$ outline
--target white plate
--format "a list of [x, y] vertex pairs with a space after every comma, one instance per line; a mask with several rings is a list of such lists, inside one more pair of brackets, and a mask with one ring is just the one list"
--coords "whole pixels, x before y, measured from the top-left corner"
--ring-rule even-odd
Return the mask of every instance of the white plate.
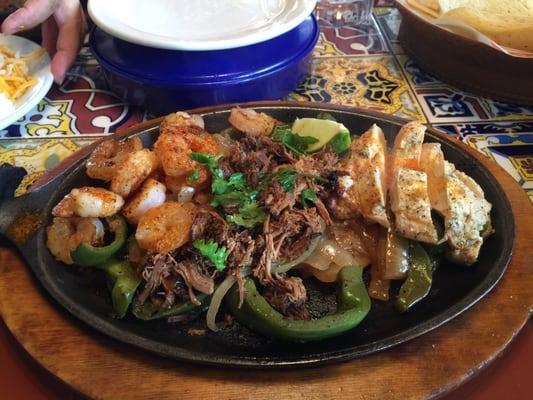
[[317, 0], [131, 0], [89, 0], [88, 9], [91, 18], [101, 29], [114, 36], [130, 42], [151, 47], [180, 50], [215, 50], [239, 47], [258, 43], [280, 35], [298, 26], [314, 10]]
[[[12, 124], [27, 113], [40, 102], [40, 101], [48, 92], [53, 82], [53, 78], [50, 67], [50, 58], [46, 52], [41, 58], [27, 62], [30, 75], [37, 79], [37, 83], [32, 87], [26, 91], [26, 93], [14, 102], [14, 110], [8, 114], [5, 113], [0, 110], [0, 130]], [[30, 40], [17, 36], [0, 34], [0, 44], [7, 47], [17, 55], [22, 56], [30, 53], [40, 48], [40, 46]]]

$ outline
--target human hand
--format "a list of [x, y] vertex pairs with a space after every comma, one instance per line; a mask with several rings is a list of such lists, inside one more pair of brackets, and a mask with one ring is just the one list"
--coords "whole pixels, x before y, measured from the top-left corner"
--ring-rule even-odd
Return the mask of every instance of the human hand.
[[42, 23], [42, 31], [43, 45], [52, 57], [51, 70], [56, 82], [60, 84], [64, 80], [66, 73], [76, 59], [86, 28], [85, 18], [79, 0], [27, 0], [23, 6], [9, 16], [2, 24], [0, 31], [5, 34], [12, 34], [24, 30], [30, 29]]

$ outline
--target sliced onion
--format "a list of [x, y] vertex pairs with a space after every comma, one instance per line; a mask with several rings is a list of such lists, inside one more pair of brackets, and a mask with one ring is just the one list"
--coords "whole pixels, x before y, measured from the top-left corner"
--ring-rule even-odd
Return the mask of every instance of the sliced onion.
[[379, 300], [386, 301], [390, 298], [389, 297], [390, 280], [383, 279], [383, 275], [385, 267], [386, 236], [387, 235], [386, 230], [381, 230], [379, 236], [376, 248], [376, 254], [375, 258], [376, 262], [372, 265], [371, 272], [371, 278], [368, 290], [369, 297]]
[[353, 254], [366, 255], [370, 254], [363, 238], [365, 234], [365, 224], [356, 220], [350, 220], [343, 223], [336, 223], [331, 225], [329, 229], [334, 239], [341, 248]]
[[390, 280], [384, 280], [380, 278], [372, 271], [371, 279], [370, 284], [368, 289], [368, 293], [370, 297], [375, 299], [384, 301], [388, 301], [389, 297]]
[[290, 261], [286, 262], [282, 264], [276, 264], [272, 266], [272, 272], [277, 273], [284, 273], [288, 271], [294, 267], [299, 265], [306, 261], [311, 255], [315, 250], [321, 241], [322, 237], [323, 237], [325, 228], [325, 224], [321, 221], [321, 235], [316, 238], [312, 240], [307, 249], [300, 255], [294, 259]]
[[[219, 330], [218, 326], [216, 324], [216, 318], [224, 297], [234, 284], [235, 284], [236, 280], [235, 276], [231, 275], [227, 275], [223, 282], [217, 287], [212, 296], [210, 304], [207, 312], [206, 319], [207, 327], [211, 330], [215, 332]], [[244, 278], [249, 275], [250, 271], [249, 269], [244, 269], [240, 271], [240, 272], [243, 277]]]
[[301, 255], [294, 259], [285, 263], [281, 264], [276, 264], [272, 266], [272, 272], [280, 274], [288, 271], [294, 267], [305, 262], [316, 249], [320, 241], [321, 237], [316, 237], [318, 238], [313, 239], [307, 249]]
[[225, 156], [229, 155], [231, 152], [234, 146], [235, 141], [228, 136], [230, 135], [220, 134], [212, 134], [213, 140], [214, 138], [217, 143], [218, 147], [218, 151]]
[[388, 231], [380, 236], [378, 246], [379, 251], [378, 258], [383, 258], [380, 267], [381, 278], [387, 280], [405, 279], [407, 271], [409, 267], [409, 241], [395, 233], [393, 229], [388, 229]]
[[335, 252], [332, 241], [328, 238], [322, 237], [316, 247], [316, 248], [313, 252], [305, 261], [306, 264], [318, 270], [325, 270], [329, 268], [332, 261], [332, 256]]
[[217, 332], [219, 329], [216, 324], [216, 317], [224, 297], [231, 288], [237, 279], [232, 275], [228, 275], [225, 279], [217, 288], [213, 294], [207, 313], [206, 317], [207, 327], [211, 330]]
[[330, 263], [327, 268], [323, 270], [319, 270], [314, 268], [309, 268], [309, 272], [320, 281], [327, 283], [332, 283], [336, 281], [338, 273], [344, 266], [337, 265], [333, 263]]
[[338, 265], [336, 266], [357, 265], [364, 267], [370, 264], [370, 260], [366, 253], [358, 253], [346, 250], [342, 247], [333, 239], [327, 235], [321, 240], [321, 241], [315, 250], [305, 262], [307, 264], [318, 270], [325, 270], [329, 268], [331, 263]]
[[191, 202], [195, 193], [195, 189], [193, 187], [187, 186], [183, 186], [180, 190], [177, 198], [178, 202], [182, 203]]

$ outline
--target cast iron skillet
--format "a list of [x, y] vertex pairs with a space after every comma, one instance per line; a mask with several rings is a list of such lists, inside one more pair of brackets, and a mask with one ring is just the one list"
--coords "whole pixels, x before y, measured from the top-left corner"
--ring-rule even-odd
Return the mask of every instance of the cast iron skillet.
[[[122, 320], [113, 319], [110, 315], [111, 307], [107, 291], [95, 274], [56, 262], [45, 247], [45, 232], [42, 224], [27, 241], [15, 243], [39, 281], [60, 306], [95, 329], [114, 338], [160, 355], [186, 361], [216, 365], [257, 367], [261, 368], [312, 365], [336, 362], [377, 352], [414, 338], [434, 329], [465, 311], [490, 291], [502, 276], [510, 259], [513, 247], [515, 230], [510, 204], [498, 182], [482, 164], [462, 150], [463, 145], [429, 131], [425, 141], [440, 142], [446, 158], [477, 181], [482, 187], [488, 200], [493, 204], [492, 221], [496, 232], [484, 243], [478, 263], [470, 267], [458, 266], [444, 262], [435, 273], [433, 287], [428, 297], [409, 312], [402, 315], [395, 311], [390, 303], [373, 301], [370, 313], [358, 327], [347, 333], [335, 338], [315, 343], [302, 344], [286, 343], [260, 336], [236, 324], [218, 333], [208, 332], [202, 336], [187, 335], [188, 329], [205, 327], [202, 317], [184, 325], [161, 321], [143, 322], [129, 316]], [[83, 158], [46, 185], [22, 197], [7, 200], [0, 206], [0, 232], [8, 236], [14, 232], [8, 228], [20, 224], [20, 215], [38, 215], [46, 224], [50, 219], [50, 209], [72, 188], [96, 183], [86, 177]], [[390, 145], [399, 128], [405, 121], [386, 115], [332, 105], [309, 103], [262, 102], [244, 105], [266, 112], [282, 121], [291, 122], [297, 117], [311, 117], [322, 111], [328, 111], [355, 133], [362, 133], [373, 123], [380, 124]], [[227, 118], [231, 105], [195, 110], [204, 116], [207, 131], [217, 132], [227, 127]], [[150, 125], [131, 130], [128, 135], [139, 135], [147, 146], [152, 144], [159, 133], [157, 121]]]

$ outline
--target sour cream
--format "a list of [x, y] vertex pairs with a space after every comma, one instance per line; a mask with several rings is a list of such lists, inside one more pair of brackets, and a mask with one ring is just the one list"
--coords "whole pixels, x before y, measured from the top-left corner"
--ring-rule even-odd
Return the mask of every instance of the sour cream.
[[13, 102], [6, 97], [5, 94], [0, 92], [0, 119], [8, 116], [13, 112], [15, 108]]

